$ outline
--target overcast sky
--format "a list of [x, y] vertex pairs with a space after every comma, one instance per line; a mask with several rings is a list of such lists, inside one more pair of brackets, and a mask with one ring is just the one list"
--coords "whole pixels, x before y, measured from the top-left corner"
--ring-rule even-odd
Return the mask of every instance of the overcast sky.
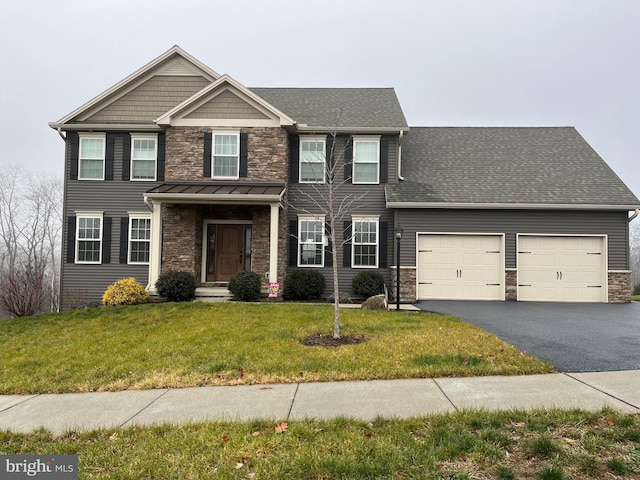
[[574, 126], [639, 197], [638, 139], [640, 135], [640, 0], [435, 0], [391, 1], [311, 0], [197, 1], [77, 0], [0, 0], [0, 103], [0, 165], [19, 164], [33, 171], [44, 171], [63, 176], [63, 142], [46, 123], [56, 121], [177, 44], [220, 74], [227, 73], [247, 87], [394, 87], [410, 126]]

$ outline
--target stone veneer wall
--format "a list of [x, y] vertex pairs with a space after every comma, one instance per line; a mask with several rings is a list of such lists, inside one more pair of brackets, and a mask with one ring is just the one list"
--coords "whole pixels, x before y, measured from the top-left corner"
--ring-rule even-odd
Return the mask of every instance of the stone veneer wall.
[[164, 206], [162, 211], [163, 223], [162, 266], [162, 272], [170, 270], [182, 270], [192, 272], [195, 276], [201, 269], [199, 264], [201, 260], [200, 251], [202, 224], [200, 220], [201, 216], [197, 208], [192, 206], [171, 205]]
[[507, 268], [505, 271], [505, 300], [510, 301], [517, 301], [517, 269]]
[[[248, 133], [248, 177], [239, 179], [243, 181], [286, 181], [288, 176], [288, 137], [285, 129], [278, 127], [253, 127], [240, 129], [241, 133]], [[208, 180], [203, 175], [204, 133], [213, 131], [211, 127], [172, 127], [166, 131], [166, 152], [165, 177], [166, 181], [179, 180]]]
[[608, 301], [611, 303], [626, 303], [631, 301], [632, 290], [631, 271], [608, 271]]
[[[413, 303], [417, 301], [416, 282], [416, 267], [408, 267], [400, 266], [400, 301], [404, 303]], [[396, 266], [392, 266], [391, 269], [392, 282], [390, 294], [392, 301], [396, 301], [397, 281]]]

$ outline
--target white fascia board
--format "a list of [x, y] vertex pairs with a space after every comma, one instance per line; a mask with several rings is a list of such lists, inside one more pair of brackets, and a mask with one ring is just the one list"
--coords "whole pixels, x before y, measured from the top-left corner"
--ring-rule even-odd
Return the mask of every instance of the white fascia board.
[[585, 204], [525, 204], [503, 203], [457, 203], [435, 202], [392, 202], [386, 201], [386, 208], [403, 209], [507, 209], [530, 210], [615, 210], [628, 211], [635, 210], [639, 206], [629, 205], [607, 205]]
[[312, 126], [297, 124], [296, 127], [296, 131], [303, 133], [310, 133], [327, 132], [339, 134], [348, 134], [352, 135], [367, 134], [371, 134], [378, 133], [376, 134], [389, 133], [397, 134], [400, 132], [409, 132], [409, 127], [348, 127]]
[[[279, 118], [281, 126], [294, 125], [295, 121], [285, 114], [248, 89], [230, 76], [225, 74], [218, 79], [190, 97], [155, 120], [158, 125], [174, 125], [174, 122], [180, 118], [179, 114], [184, 110], [193, 105], [194, 109], [210, 99], [206, 97], [211, 93], [220, 88], [225, 84], [232, 86], [237, 92], [246, 97], [257, 106], [266, 111]], [[177, 115], [176, 119], [172, 118]]]
[[110, 131], [130, 131], [156, 133], [164, 130], [156, 124], [142, 124], [138, 123], [132, 124], [81, 123], [65, 124], [54, 122], [49, 122], [49, 127], [56, 130], [59, 128], [66, 131], [98, 131], [102, 132], [107, 130]]
[[102, 93], [92, 99], [56, 122], [50, 123], [50, 126], [55, 123], [55, 128], [61, 127], [74, 118], [98, 104], [103, 100], [127, 85], [138, 80], [150, 72], [154, 68], [175, 54], [178, 54], [200, 69], [214, 81], [221, 77], [219, 74], [204, 64], [193, 57], [176, 45], [163, 54], [134, 72]]

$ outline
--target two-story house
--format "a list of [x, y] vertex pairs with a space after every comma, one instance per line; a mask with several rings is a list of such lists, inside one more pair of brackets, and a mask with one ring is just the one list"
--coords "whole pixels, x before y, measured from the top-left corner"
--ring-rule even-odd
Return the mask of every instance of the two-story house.
[[327, 252], [327, 218], [317, 204], [330, 170], [339, 172], [339, 196], [359, 199], [335, 228], [342, 246], [338, 269], [342, 290], [349, 291], [352, 276], [368, 268], [381, 272], [390, 287], [396, 278], [396, 232], [402, 229], [400, 265], [403, 302], [434, 298], [593, 301], [628, 301], [630, 289], [628, 234], [629, 212], [640, 208], [640, 202], [573, 128], [409, 128], [393, 88], [248, 88], [227, 75], [220, 75], [176, 46], [57, 122], [49, 123], [65, 140], [64, 234], [61, 279], [62, 306], [70, 306], [79, 299], [98, 301], [108, 285], [120, 278], [132, 276], [151, 290], [161, 272], [172, 269], [191, 271], [199, 282], [199, 296], [215, 295], [237, 271], [254, 270], [267, 282], [285, 282], [287, 273], [296, 268], [316, 268], [327, 276], [327, 295], [332, 291], [332, 258]]

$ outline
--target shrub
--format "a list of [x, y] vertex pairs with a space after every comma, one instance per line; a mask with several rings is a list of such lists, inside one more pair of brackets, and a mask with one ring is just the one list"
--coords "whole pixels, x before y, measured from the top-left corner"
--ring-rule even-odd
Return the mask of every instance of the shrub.
[[380, 273], [372, 271], [364, 271], [357, 274], [352, 281], [352, 287], [354, 295], [367, 298], [384, 293], [384, 278]]
[[231, 294], [237, 299], [243, 301], [256, 301], [259, 299], [261, 290], [261, 282], [260, 277], [257, 273], [250, 271], [245, 271], [243, 272], [239, 272], [233, 275], [229, 281], [228, 288]]
[[304, 300], [319, 299], [324, 291], [325, 285], [325, 278], [319, 271], [311, 269], [299, 269], [291, 272], [287, 280], [285, 298], [293, 300]]
[[107, 306], [130, 305], [135, 305], [147, 303], [149, 299], [149, 292], [145, 290], [143, 286], [139, 283], [132, 276], [115, 282], [108, 287], [104, 293], [102, 299], [103, 304]]
[[195, 298], [196, 282], [194, 276], [188, 272], [176, 270], [170, 270], [161, 274], [155, 284], [156, 289], [159, 295], [170, 301], [176, 302], [189, 301]]
[[633, 291], [633, 295], [635, 296], [640, 295], [640, 284], [638, 284], [634, 286]]

